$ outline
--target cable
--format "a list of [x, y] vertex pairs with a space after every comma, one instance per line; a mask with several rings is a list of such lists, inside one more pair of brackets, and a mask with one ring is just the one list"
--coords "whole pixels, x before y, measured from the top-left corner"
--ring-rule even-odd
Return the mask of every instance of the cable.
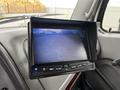
[[23, 44], [23, 50], [26, 57], [28, 60], [28, 53], [26, 49], [27, 47], [26, 48], [27, 44], [26, 46], [27, 43], [25, 43], [29, 40], [27, 39], [28, 38], [24, 39]]
[[45, 88], [40, 79], [38, 79], [39, 83], [40, 83], [43, 90], [45, 90]]
[[94, 90], [93, 86], [86, 80], [85, 81], [86, 85], [91, 89], [89, 90]]

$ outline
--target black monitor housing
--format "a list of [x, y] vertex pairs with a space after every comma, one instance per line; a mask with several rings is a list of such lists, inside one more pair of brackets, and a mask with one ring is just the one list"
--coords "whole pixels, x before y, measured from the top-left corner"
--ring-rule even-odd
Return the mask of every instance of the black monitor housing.
[[97, 31], [96, 22], [79, 21], [69, 20], [49, 19], [33, 17], [32, 16], [28, 25], [28, 43], [29, 63], [29, 74], [31, 79], [33, 79], [45, 77], [60, 75], [70, 73], [80, 72], [84, 71], [93, 70], [95, 69], [95, 66], [94, 62], [96, 59], [96, 51]]

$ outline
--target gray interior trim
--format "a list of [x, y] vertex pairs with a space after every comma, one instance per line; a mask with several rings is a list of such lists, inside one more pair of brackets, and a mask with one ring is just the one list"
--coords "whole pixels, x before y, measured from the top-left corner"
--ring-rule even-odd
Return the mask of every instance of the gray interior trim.
[[0, 62], [2, 66], [8, 74], [10, 78], [11, 80], [12, 78], [12, 80], [15, 85], [17, 90], [28, 90], [29, 89], [27, 85], [23, 79], [21, 75], [20, 77], [20, 75], [19, 71], [18, 71], [16, 66], [12, 59], [8, 53], [5, 49], [1, 43], [0, 45]]
[[91, 7], [90, 8], [88, 12], [85, 12], [86, 19], [87, 18], [89, 18], [94, 9], [96, 4], [97, 4], [99, 0], [94, 0]]

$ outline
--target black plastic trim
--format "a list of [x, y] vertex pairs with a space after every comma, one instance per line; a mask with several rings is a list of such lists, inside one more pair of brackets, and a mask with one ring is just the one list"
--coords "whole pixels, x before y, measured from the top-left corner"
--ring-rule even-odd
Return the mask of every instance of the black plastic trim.
[[106, 9], [108, 4], [109, 0], [103, 0], [100, 10], [100, 11], [98, 15], [97, 21], [100, 22], [100, 27], [102, 30], [103, 31], [106, 33], [109, 33], [120, 34], [120, 32], [118, 31], [112, 31], [110, 32], [102, 27], [103, 23], [103, 20]]
[[110, 0], [103, 0], [102, 3], [101, 8], [100, 6], [100, 11], [98, 15], [97, 21], [100, 22], [98, 21], [102, 22], [103, 20], [104, 15], [107, 5], [109, 1]]

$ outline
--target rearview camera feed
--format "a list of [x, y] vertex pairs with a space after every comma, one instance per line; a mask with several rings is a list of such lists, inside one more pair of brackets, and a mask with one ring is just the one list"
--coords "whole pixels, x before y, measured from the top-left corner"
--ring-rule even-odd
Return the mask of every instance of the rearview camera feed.
[[45, 63], [60, 62], [67, 61], [82, 60], [86, 60], [88, 59], [85, 47], [84, 47], [85, 45], [84, 44], [88, 41], [84, 41], [87, 40], [86, 37], [86, 33], [83, 31], [75, 29], [61, 29], [39, 28], [33, 28], [32, 31], [32, 41], [33, 53], [34, 63], [37, 64]]

